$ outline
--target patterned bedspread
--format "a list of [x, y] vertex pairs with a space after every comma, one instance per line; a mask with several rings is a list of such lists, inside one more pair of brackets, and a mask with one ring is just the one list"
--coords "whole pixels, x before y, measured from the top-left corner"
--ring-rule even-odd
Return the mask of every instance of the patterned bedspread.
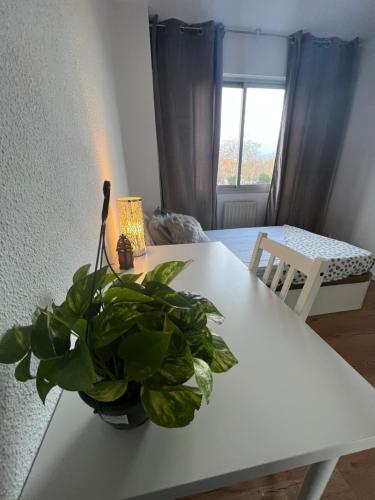
[[[258, 232], [266, 232], [269, 237], [311, 258], [321, 257], [330, 261], [329, 268], [323, 281], [327, 282], [339, 280], [355, 275], [360, 275], [369, 271], [375, 265], [375, 256], [370, 252], [344, 242], [312, 233], [289, 225], [282, 226], [247, 228], [216, 230], [205, 232], [211, 241], [220, 241], [225, 245], [244, 262], [248, 265]], [[305, 276], [299, 272], [295, 274], [294, 283], [299, 285], [305, 281]], [[264, 252], [260, 265], [266, 267], [269, 255]]]

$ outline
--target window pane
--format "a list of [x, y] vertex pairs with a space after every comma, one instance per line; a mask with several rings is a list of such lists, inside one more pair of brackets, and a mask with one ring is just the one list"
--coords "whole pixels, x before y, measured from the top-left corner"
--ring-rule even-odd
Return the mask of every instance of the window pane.
[[241, 114], [242, 98], [243, 88], [238, 88], [224, 87], [222, 95], [221, 127], [220, 146], [217, 185], [236, 185], [238, 172], [239, 144]]
[[241, 176], [241, 185], [258, 184], [270, 184], [272, 177], [278, 140], [282, 113], [284, 94], [284, 89], [256, 88], [247, 88], [242, 159]]

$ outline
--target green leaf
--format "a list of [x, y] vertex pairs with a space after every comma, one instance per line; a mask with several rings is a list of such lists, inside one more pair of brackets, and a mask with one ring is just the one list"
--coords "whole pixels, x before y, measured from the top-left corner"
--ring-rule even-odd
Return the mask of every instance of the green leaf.
[[142, 387], [141, 394], [141, 398], [142, 404], [146, 412], [154, 423], [161, 426], [170, 428], [183, 427], [189, 424], [194, 419], [194, 412], [200, 408], [202, 396], [198, 390], [194, 388], [185, 386], [177, 386], [173, 387], [165, 387], [159, 390], [154, 390], [147, 387]]
[[42, 313], [42, 309], [39, 307], [37, 307], [34, 312], [32, 316], [32, 325], [35, 325], [37, 320], [38, 319], [40, 314]]
[[212, 335], [210, 331], [207, 327], [197, 330], [187, 330], [183, 332], [184, 336], [187, 341], [193, 356], [204, 360], [210, 365], [212, 361], [213, 357], [214, 348], [213, 346]]
[[196, 381], [199, 388], [205, 398], [207, 403], [209, 402], [209, 398], [211, 394], [213, 385], [213, 379], [211, 370], [208, 364], [204, 361], [198, 358], [194, 358], [194, 368]]
[[128, 383], [127, 380], [116, 380], [114, 381], [103, 381], [95, 384], [91, 390], [86, 392], [89, 396], [98, 401], [105, 402], [113, 401], [118, 399], [126, 393]]
[[120, 279], [116, 279], [113, 283], [113, 286], [118, 287], [125, 286], [126, 288], [129, 284], [134, 283], [142, 276], [142, 273], [138, 274], [131, 274], [123, 273], [119, 275]]
[[53, 306], [53, 313], [52, 313], [54, 320], [59, 322], [63, 324], [68, 330], [73, 332], [80, 337], [85, 338], [86, 333], [87, 320], [81, 318], [70, 310], [66, 304], [66, 301], [60, 306]]
[[207, 319], [206, 314], [198, 310], [195, 306], [189, 310], [179, 309], [172, 309], [168, 311], [168, 315], [173, 318], [173, 321], [183, 330], [202, 330], [206, 327], [207, 323]]
[[91, 389], [96, 380], [96, 375], [91, 357], [87, 345], [81, 339], [77, 341], [75, 348], [64, 355], [58, 364], [58, 371], [56, 379], [56, 383], [63, 389], [74, 391], [82, 391], [86, 392]]
[[58, 349], [64, 347], [64, 342], [61, 342], [59, 336], [55, 337], [55, 332], [49, 328], [49, 317], [47, 312], [42, 311], [32, 329], [31, 342], [31, 348], [33, 353], [40, 359], [46, 359], [58, 356], [60, 353]]
[[142, 294], [146, 293], [145, 292], [145, 287], [141, 284], [136, 282], [130, 281], [124, 281], [117, 286], [117, 284], [116, 286], [117, 280], [116, 280], [110, 288], [124, 288], [132, 290]]
[[80, 279], [73, 284], [69, 290], [66, 297], [66, 305], [70, 310], [73, 313], [79, 316], [83, 317], [90, 305], [91, 299], [91, 294], [96, 292], [103, 287], [105, 282], [108, 268], [108, 266], [105, 266], [97, 271], [96, 275], [92, 273]]
[[[105, 363], [110, 362], [111, 358], [117, 357], [117, 349], [118, 345], [116, 343], [112, 343], [104, 346], [103, 347], [95, 348], [95, 356], [97, 356], [101, 361]], [[105, 373], [102, 374], [105, 375]]]
[[236, 364], [239, 362], [233, 354], [232, 354], [227, 345], [221, 337], [214, 334], [212, 334], [213, 345], [214, 347], [213, 360], [211, 363], [210, 367], [212, 371], [217, 373], [226, 372]]
[[193, 294], [185, 292], [180, 292], [191, 304], [195, 306], [197, 311], [204, 314], [211, 320], [219, 324], [223, 323], [224, 317], [212, 302], [205, 298], [198, 295]]
[[142, 316], [142, 313], [134, 309], [122, 308], [114, 306], [109, 306], [102, 311], [97, 317], [93, 323], [93, 332], [92, 334], [93, 344], [95, 348], [99, 348], [109, 344], [127, 332], [135, 323], [138, 318]]
[[80, 280], [84, 278], [88, 275], [91, 265], [92, 264], [87, 264], [82, 266], [75, 272], [75, 273], [73, 276], [73, 283], [77, 283]]
[[137, 303], [152, 302], [153, 298], [134, 290], [127, 288], [113, 287], [106, 291], [103, 295], [102, 299], [105, 305], [112, 302], [122, 302]]
[[38, 367], [36, 378], [36, 386], [38, 394], [44, 405], [45, 404], [45, 400], [48, 394], [53, 387], [57, 384], [51, 380], [56, 378], [56, 370], [57, 372], [56, 360], [41, 360]]
[[157, 282], [148, 282], [145, 287], [147, 293], [151, 296], [157, 301], [161, 303], [175, 308], [190, 309], [191, 306], [188, 300], [184, 297], [183, 293], [177, 292], [168, 286]]
[[127, 374], [131, 380], [141, 381], [151, 376], [161, 365], [166, 355], [171, 337], [170, 332], [145, 330], [129, 334], [124, 338], [119, 347], [118, 354], [121, 358], [125, 360], [125, 366]]
[[77, 334], [80, 338], [85, 339], [87, 326], [87, 321], [83, 319], [80, 319], [76, 320], [71, 328], [72, 331]]
[[155, 330], [162, 331], [164, 328], [166, 316], [165, 312], [158, 310], [153, 310], [153, 311], [142, 313], [137, 319], [137, 324], [140, 329]]
[[15, 325], [4, 334], [0, 340], [0, 363], [11, 364], [20, 360], [30, 351], [30, 343], [32, 328], [32, 326], [23, 326]]
[[151, 271], [146, 274], [144, 279], [143, 284], [153, 281], [165, 284], [169, 284], [179, 273], [192, 263], [192, 260], [190, 260], [185, 262], [181, 261], [173, 261], [162, 263], [157, 266]]
[[109, 273], [108, 271], [103, 281], [102, 288], [103, 289], [108, 285], [112, 283], [113, 284], [117, 278], [115, 274], [111, 271]]
[[54, 357], [58, 356], [53, 343], [53, 339], [50, 331], [48, 327], [48, 316], [46, 312], [42, 311], [38, 317], [34, 326], [33, 325], [31, 340], [31, 348], [34, 354], [40, 359], [45, 359]]
[[49, 320], [48, 325], [50, 331], [50, 335], [57, 355], [62, 355], [70, 349], [70, 339], [71, 333], [69, 328], [65, 325], [59, 321], [49, 312], [48, 317]]
[[203, 298], [201, 298], [199, 305], [199, 309], [205, 313], [208, 318], [218, 324], [219, 324], [223, 323], [224, 319], [224, 317], [221, 313], [212, 302], [207, 299]]
[[77, 321], [81, 318], [79, 315], [72, 312], [68, 305], [66, 301], [59, 306], [52, 305], [53, 313], [54, 318], [64, 324], [68, 329], [72, 330]]
[[89, 305], [83, 314], [84, 319], [88, 321], [89, 321], [97, 315], [100, 311], [102, 307], [102, 306], [101, 302], [98, 302], [94, 301]]
[[167, 353], [160, 368], [155, 372], [151, 378], [147, 380], [147, 384], [155, 388], [165, 385], [178, 385], [183, 383], [190, 379], [194, 373], [193, 357], [184, 336], [179, 332], [173, 332]]
[[[92, 389], [92, 387], [96, 380], [96, 375], [87, 345], [82, 340], [78, 340], [73, 350], [69, 351], [62, 356], [41, 361], [38, 368], [37, 377], [37, 389], [39, 380], [39, 384], [41, 379], [51, 387], [57, 385], [66, 390], [75, 391], [82, 391], [86, 392]], [[41, 383], [42, 391], [45, 385]]]
[[36, 386], [38, 394], [40, 398], [44, 405], [47, 396], [51, 389], [57, 385], [46, 381], [42, 378], [37, 378], [36, 382]]
[[15, 370], [15, 378], [21, 382], [25, 382], [34, 378], [36, 378], [31, 375], [30, 371], [31, 353], [30, 351], [20, 362], [17, 366]]

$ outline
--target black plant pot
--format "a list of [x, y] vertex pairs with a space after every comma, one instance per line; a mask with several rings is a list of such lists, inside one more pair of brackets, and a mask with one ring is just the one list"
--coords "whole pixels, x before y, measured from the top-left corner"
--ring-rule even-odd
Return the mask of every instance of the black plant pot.
[[149, 418], [146, 414], [140, 400], [140, 386], [134, 382], [130, 382], [126, 393], [120, 398], [114, 401], [108, 402], [100, 402], [92, 398], [83, 392], [79, 391], [79, 395], [84, 402], [94, 409], [94, 413], [97, 413], [103, 421], [116, 428], [125, 430], [134, 428], [139, 426], [146, 422]]

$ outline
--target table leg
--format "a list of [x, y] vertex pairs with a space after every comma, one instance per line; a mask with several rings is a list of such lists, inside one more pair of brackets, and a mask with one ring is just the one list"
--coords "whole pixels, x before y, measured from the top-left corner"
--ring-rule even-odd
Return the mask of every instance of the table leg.
[[320, 500], [320, 499], [335, 468], [339, 457], [337, 458], [312, 464], [307, 471], [302, 485], [296, 500]]

